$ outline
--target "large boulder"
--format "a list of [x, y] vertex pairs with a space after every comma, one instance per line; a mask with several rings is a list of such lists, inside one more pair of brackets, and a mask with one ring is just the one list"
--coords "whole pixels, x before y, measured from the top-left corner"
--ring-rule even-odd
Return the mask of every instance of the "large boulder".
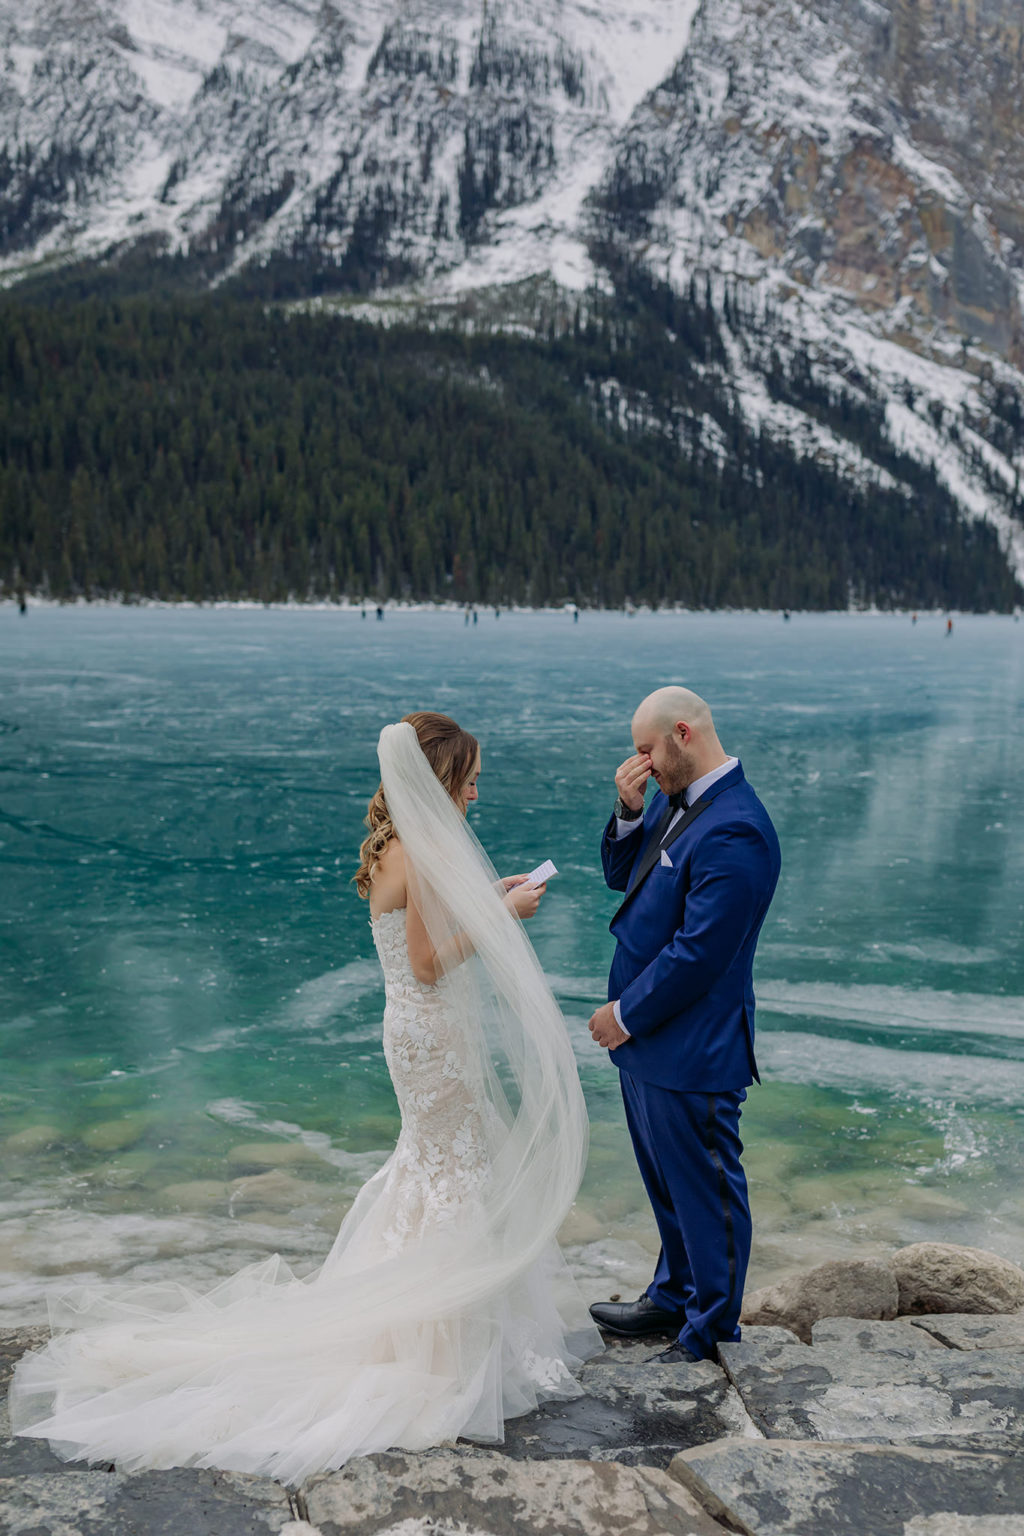
[[774, 1285], [762, 1288], [745, 1297], [741, 1318], [743, 1324], [786, 1327], [806, 1343], [811, 1343], [813, 1324], [824, 1317], [842, 1317], [889, 1321], [897, 1316], [899, 1295], [896, 1279], [888, 1265], [877, 1261], [852, 1259], [826, 1262], [802, 1274], [788, 1277]]
[[933, 1313], [1012, 1313], [1024, 1307], [1024, 1270], [990, 1251], [938, 1242], [920, 1242], [899, 1250], [892, 1256], [891, 1265], [899, 1287], [899, 1315], [919, 1315]]

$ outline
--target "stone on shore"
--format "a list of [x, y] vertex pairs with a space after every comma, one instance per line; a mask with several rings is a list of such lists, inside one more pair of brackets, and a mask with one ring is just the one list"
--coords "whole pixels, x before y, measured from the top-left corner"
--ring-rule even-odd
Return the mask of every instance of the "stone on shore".
[[1024, 1313], [1006, 1315], [950, 1314], [917, 1317], [908, 1320], [917, 1332], [924, 1332], [945, 1347], [961, 1350], [991, 1349], [1016, 1350], [1024, 1349]]
[[812, 1342], [814, 1346], [827, 1345], [906, 1356], [923, 1348], [944, 1348], [944, 1341], [915, 1326], [912, 1320], [877, 1321], [848, 1318], [828, 1318], [816, 1322], [812, 1329]]
[[[0, 1528], [6, 1536], [382, 1536], [662, 1536], [974, 1536], [1015, 1536], [1024, 1531], [1024, 1315], [947, 1315], [909, 1319], [826, 1318], [815, 1323], [810, 1346], [782, 1327], [750, 1327], [741, 1343], [721, 1346], [722, 1367], [711, 1362], [671, 1367], [650, 1363], [659, 1342], [618, 1340], [580, 1370], [582, 1397], [509, 1422], [504, 1446], [485, 1448], [463, 1441], [419, 1453], [392, 1452], [358, 1459], [289, 1491], [273, 1481], [191, 1468], [131, 1474], [59, 1461], [43, 1440], [10, 1437], [5, 1407], [0, 1407]], [[0, 1334], [0, 1390], [20, 1353], [43, 1341], [45, 1329]]]
[[502, 1454], [517, 1460], [572, 1458], [611, 1460], [633, 1466], [666, 1467], [681, 1445], [694, 1445], [726, 1436], [758, 1434], [736, 1391], [717, 1364], [709, 1360], [687, 1367], [647, 1364], [660, 1346], [648, 1340], [617, 1342], [602, 1355], [586, 1363], [578, 1375], [584, 1394], [573, 1400], [548, 1402], [524, 1417], [508, 1421]]
[[[944, 1511], [936, 1514], [915, 1516], [904, 1525], [903, 1536], [1021, 1536], [1022, 1526], [1020, 1517], [1016, 1515], [963, 1515]], [[297, 1532], [295, 1536], [306, 1536], [306, 1533]]]
[[215, 1471], [182, 1469], [126, 1475], [100, 1470], [77, 1469], [0, 1478], [0, 1529], [8, 1536], [260, 1536], [284, 1532], [296, 1516], [286, 1489], [269, 1479]]
[[1011, 1313], [1024, 1308], [1024, 1270], [996, 1254], [985, 1250], [937, 1242], [921, 1242], [898, 1250], [892, 1257], [891, 1264], [899, 1286], [899, 1315], [916, 1315], [936, 1313]]
[[[7, 1400], [9, 1382], [18, 1359], [29, 1350], [41, 1347], [49, 1337], [49, 1329], [45, 1327], [24, 1328], [15, 1332], [0, 1331], [0, 1436], [0, 1480], [14, 1474], [57, 1472], [65, 1465], [54, 1454], [45, 1440], [12, 1437]], [[0, 1510], [0, 1531], [7, 1531], [2, 1522], [3, 1516]]]
[[343, 1470], [313, 1479], [303, 1489], [309, 1522], [324, 1536], [374, 1536], [378, 1533], [464, 1533], [468, 1536], [632, 1536], [726, 1536], [721, 1528], [677, 1479], [658, 1469], [627, 1467], [613, 1462], [564, 1460], [529, 1463], [514, 1462], [495, 1450], [456, 1459], [442, 1452], [410, 1453], [392, 1452], [351, 1461]]
[[147, 1536], [271, 1536], [294, 1522], [298, 1507], [283, 1487], [271, 1479], [195, 1469], [127, 1474], [61, 1461], [42, 1438], [11, 1437], [6, 1394], [14, 1367], [25, 1351], [42, 1346], [50, 1336], [48, 1327], [0, 1331], [0, 1530], [6, 1536]]
[[762, 1536], [934, 1536], [1015, 1536], [1024, 1529], [1024, 1457], [1011, 1452], [979, 1454], [957, 1450], [858, 1443], [818, 1445], [786, 1440], [763, 1441], [733, 1440], [685, 1451], [671, 1463], [671, 1473], [729, 1528]]
[[888, 1265], [874, 1260], [828, 1261], [802, 1274], [787, 1277], [777, 1284], [757, 1290], [745, 1298], [741, 1318], [742, 1324], [786, 1327], [806, 1343], [811, 1342], [813, 1324], [826, 1317], [847, 1317], [880, 1320], [894, 1319], [898, 1313], [899, 1293], [895, 1277]]
[[719, 1346], [722, 1362], [758, 1429], [768, 1438], [840, 1441], [939, 1442], [955, 1447], [968, 1444], [985, 1446], [991, 1440], [1024, 1448], [1024, 1391], [1018, 1355], [997, 1350], [965, 1352], [928, 1345], [915, 1350], [902, 1343], [899, 1352], [882, 1352], [846, 1342], [803, 1344], [784, 1329], [752, 1329], [741, 1342]]
[[5, 1395], [16, 1364], [23, 1354], [41, 1347], [50, 1337], [50, 1329], [42, 1324], [34, 1327], [26, 1327], [16, 1330], [0, 1330], [0, 1389]]

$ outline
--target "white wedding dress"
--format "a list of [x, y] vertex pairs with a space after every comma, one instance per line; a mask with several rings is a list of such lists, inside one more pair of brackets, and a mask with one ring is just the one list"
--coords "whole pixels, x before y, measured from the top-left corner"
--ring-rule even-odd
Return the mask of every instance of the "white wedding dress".
[[126, 1470], [193, 1465], [269, 1475], [291, 1484], [360, 1455], [395, 1447], [417, 1450], [457, 1438], [500, 1443], [505, 1419], [527, 1412], [545, 1399], [577, 1396], [574, 1369], [602, 1346], [554, 1240], [581, 1178], [586, 1146], [586, 1115], [566, 1027], [520, 924], [506, 911], [486, 857], [427, 765], [410, 725], [386, 726], [379, 750], [386, 799], [405, 851], [411, 884], [435, 944], [467, 934], [476, 953], [431, 987], [416, 981], [406, 948], [404, 911], [387, 912], [370, 924], [385, 976], [384, 1049], [401, 1111], [400, 1140], [386, 1164], [360, 1191], [322, 1268], [299, 1280], [279, 1255], [247, 1268], [205, 1294], [174, 1284], [84, 1286], [51, 1307], [52, 1340], [17, 1366], [9, 1396], [14, 1432], [45, 1438], [67, 1459], [114, 1462]]

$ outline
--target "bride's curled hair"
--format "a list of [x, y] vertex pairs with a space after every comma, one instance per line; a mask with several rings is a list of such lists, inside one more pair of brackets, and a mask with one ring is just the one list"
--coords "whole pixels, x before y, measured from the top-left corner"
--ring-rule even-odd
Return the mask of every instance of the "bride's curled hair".
[[[416, 711], [402, 718], [414, 728], [421, 748], [437, 778], [453, 800], [473, 770], [479, 748], [477, 739], [449, 716], [431, 711]], [[369, 804], [365, 820], [369, 831], [360, 848], [360, 864], [353, 878], [361, 897], [368, 898], [376, 867], [386, 848], [396, 835], [387, 806], [382, 785], [379, 785]]]

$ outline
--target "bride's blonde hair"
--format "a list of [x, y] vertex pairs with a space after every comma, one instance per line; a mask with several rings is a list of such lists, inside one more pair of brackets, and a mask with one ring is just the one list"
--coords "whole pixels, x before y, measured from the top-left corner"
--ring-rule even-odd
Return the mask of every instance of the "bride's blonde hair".
[[[413, 726], [421, 748], [437, 778], [450, 796], [454, 800], [473, 769], [479, 748], [477, 739], [448, 716], [436, 712], [417, 711], [403, 717], [403, 721]], [[360, 864], [353, 879], [360, 897], [367, 898], [377, 866], [385, 850], [396, 835], [381, 784], [369, 803], [365, 821], [369, 831], [360, 848]]]

